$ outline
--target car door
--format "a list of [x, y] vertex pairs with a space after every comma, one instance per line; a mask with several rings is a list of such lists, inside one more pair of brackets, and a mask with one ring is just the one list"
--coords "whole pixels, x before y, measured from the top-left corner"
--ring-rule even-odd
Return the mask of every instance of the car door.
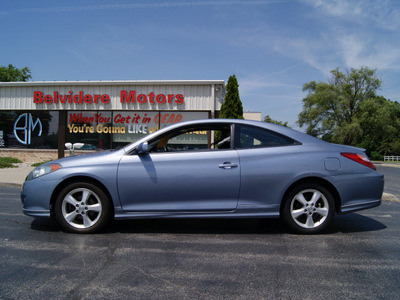
[[[240, 184], [240, 166], [237, 151], [230, 146], [230, 136], [220, 136], [219, 146], [212, 147], [210, 136], [211, 129], [207, 128], [192, 128], [186, 129], [181, 132], [174, 132], [150, 142], [150, 152], [139, 154], [134, 151], [121, 159], [118, 170], [118, 187], [121, 204], [124, 211], [170, 211], [193, 212], [228, 211], [234, 210], [237, 206]], [[218, 134], [214, 134], [213, 138], [220, 134], [221, 130]]]

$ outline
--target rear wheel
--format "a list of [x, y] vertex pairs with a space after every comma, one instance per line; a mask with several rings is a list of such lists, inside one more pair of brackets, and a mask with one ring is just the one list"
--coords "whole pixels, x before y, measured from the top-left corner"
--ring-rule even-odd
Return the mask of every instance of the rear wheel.
[[104, 227], [110, 219], [112, 210], [109, 198], [103, 190], [90, 183], [73, 183], [64, 188], [56, 199], [55, 206], [55, 215], [58, 222], [66, 231], [78, 233], [92, 233], [97, 231]]
[[282, 214], [283, 220], [290, 230], [297, 233], [306, 233], [304, 234], [318, 233], [325, 229], [332, 220], [334, 215], [334, 207], [335, 209], [334, 199], [331, 193], [324, 187], [315, 183], [304, 183], [295, 187], [285, 196]]

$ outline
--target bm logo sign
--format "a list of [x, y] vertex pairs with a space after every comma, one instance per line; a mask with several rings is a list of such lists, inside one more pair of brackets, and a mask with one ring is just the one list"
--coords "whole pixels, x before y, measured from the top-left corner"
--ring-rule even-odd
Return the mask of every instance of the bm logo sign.
[[14, 133], [15, 137], [18, 141], [19, 142], [25, 145], [30, 145], [31, 143], [31, 138], [33, 134], [39, 136], [41, 136], [42, 132], [42, 124], [39, 118], [33, 119], [31, 113], [24, 113], [19, 116], [16, 120], [14, 124]]

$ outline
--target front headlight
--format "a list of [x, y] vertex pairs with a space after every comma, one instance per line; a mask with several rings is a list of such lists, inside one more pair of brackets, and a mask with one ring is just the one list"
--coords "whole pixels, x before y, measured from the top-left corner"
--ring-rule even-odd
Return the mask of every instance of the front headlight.
[[61, 168], [61, 165], [54, 163], [53, 164], [43, 165], [37, 167], [29, 173], [29, 174], [26, 180], [31, 180], [47, 174], [57, 170]]

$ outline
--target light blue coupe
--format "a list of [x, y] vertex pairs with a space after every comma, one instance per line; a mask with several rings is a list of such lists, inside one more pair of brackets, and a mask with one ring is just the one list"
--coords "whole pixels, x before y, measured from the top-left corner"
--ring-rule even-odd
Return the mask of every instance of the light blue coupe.
[[211, 119], [179, 123], [157, 131], [119, 150], [88, 155], [74, 156], [43, 164], [29, 174], [23, 186], [21, 197], [24, 214], [35, 217], [54, 217], [67, 232], [90, 233], [100, 230], [112, 219], [155, 218], [281, 218], [290, 230], [299, 233], [320, 233], [332, 220], [335, 212], [344, 213], [380, 206], [384, 183], [384, 179], [361, 149], [328, 143], [300, 132], [274, 124], [252, 121]]

